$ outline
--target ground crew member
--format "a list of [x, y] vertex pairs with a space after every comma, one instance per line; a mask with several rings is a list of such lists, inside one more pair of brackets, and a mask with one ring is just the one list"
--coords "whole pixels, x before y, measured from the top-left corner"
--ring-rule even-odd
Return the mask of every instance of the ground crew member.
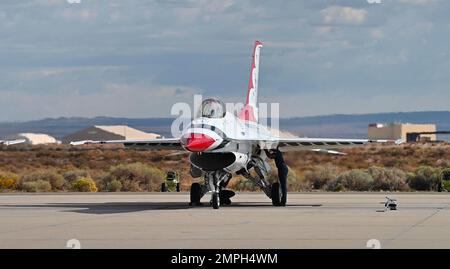
[[287, 201], [287, 182], [288, 168], [284, 160], [282, 152], [277, 149], [275, 150], [266, 151], [266, 154], [269, 158], [274, 159], [278, 172], [278, 177], [280, 185], [282, 195], [281, 197], [280, 204], [281, 206], [285, 206]]

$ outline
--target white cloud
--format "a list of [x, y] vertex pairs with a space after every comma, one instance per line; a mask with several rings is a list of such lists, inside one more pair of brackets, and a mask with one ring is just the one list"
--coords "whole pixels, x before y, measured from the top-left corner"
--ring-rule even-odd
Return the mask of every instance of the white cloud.
[[206, 22], [211, 20], [211, 17], [214, 17], [222, 15], [227, 12], [227, 10], [235, 4], [233, 0], [218, 1], [210, 0], [198, 0], [191, 3], [195, 4], [186, 8], [182, 8], [177, 10], [178, 19], [180, 19], [184, 22], [192, 22], [201, 21]]
[[[450, 83], [450, 78], [445, 71], [450, 69], [449, 24], [450, 1], [416, 0], [383, 1], [383, 5], [366, 5], [365, 0], [343, 1], [262, 1], [244, 0], [223, 2], [202, 0], [174, 1], [109, 0], [105, 1], [82, 0], [82, 5], [70, 5], [64, 0], [25, 0], [21, 1], [0, 1], [0, 34], [3, 38], [0, 47], [0, 99], [0, 118], [11, 120], [64, 115], [112, 115], [145, 117], [168, 115], [171, 103], [204, 89], [205, 94], [240, 102], [245, 94], [252, 43], [256, 38], [265, 42], [261, 70], [261, 97], [275, 98], [279, 95], [298, 94], [298, 101], [310, 91], [318, 94], [307, 99], [308, 103], [321, 103], [324, 96], [332, 92], [337, 95], [348, 94], [341, 107], [357, 112], [369, 111], [367, 107], [353, 108], [353, 95], [361, 93], [377, 95], [394, 91], [421, 100], [425, 91], [429, 94]], [[315, 114], [339, 112], [331, 100], [326, 106], [311, 106], [304, 112], [293, 100], [282, 103], [284, 109], [290, 111], [288, 115]], [[381, 102], [373, 110], [386, 111], [392, 108]], [[409, 104], [398, 101], [398, 110], [408, 108]], [[434, 96], [438, 105], [443, 96]], [[373, 92], [376, 85], [380, 91]], [[6, 91], [12, 98], [6, 98]]]
[[154, 85], [143, 86], [122, 84], [107, 84], [102, 91], [96, 91], [85, 93], [81, 93], [77, 90], [69, 91], [61, 91], [53, 94], [21, 92], [15, 91], [3, 91], [0, 101], [0, 107], [16, 112], [7, 114], [0, 114], [0, 121], [10, 121], [12, 115], [16, 120], [35, 119], [58, 116], [73, 117], [71, 116], [92, 117], [102, 115], [120, 117], [164, 117], [170, 115], [172, 105], [177, 102], [185, 102], [191, 105], [193, 104], [193, 94], [201, 94], [201, 90], [184, 86]]
[[439, 0], [399, 0], [400, 3], [409, 4], [416, 4], [423, 5], [435, 3], [441, 1]]
[[118, 71], [121, 69], [123, 70], [129, 67], [125, 66], [80, 66], [78, 67], [62, 67], [42, 68], [38, 68], [21, 72], [18, 74], [20, 79], [27, 79], [46, 78], [66, 75], [70, 74], [92, 72], [97, 72], [97, 73], [109, 71]]
[[178, 96], [186, 96], [184, 97], [192, 96], [201, 92], [201, 90], [190, 87], [181, 86], [161, 85], [150, 85], [148, 86], [132, 85], [111, 83], [105, 86], [104, 93], [111, 95], [121, 95], [125, 97], [125, 99], [132, 98], [132, 96], [136, 96], [142, 95], [141, 99], [145, 96], [149, 96], [149, 99], [158, 98], [170, 98]]
[[371, 29], [370, 32], [371, 37], [375, 40], [379, 40], [383, 38], [384, 36], [384, 31], [382, 29], [378, 28], [373, 28], [375, 29]]
[[358, 25], [363, 23], [366, 21], [368, 13], [365, 9], [358, 9], [350, 7], [334, 6], [324, 8], [321, 12], [323, 19], [326, 24], [353, 24]]
[[85, 21], [89, 21], [94, 19], [97, 17], [97, 13], [91, 10], [87, 9], [75, 10], [77, 9], [72, 9], [68, 8], [70, 9], [64, 9], [61, 13], [60, 15], [65, 19], [70, 20]]
[[62, 1], [65, 5], [64, 1], [56, 0], [34, 0], [33, 2], [40, 5], [57, 5], [61, 4]]
[[333, 31], [333, 27], [327, 26], [318, 26], [317, 28], [316, 26], [315, 32], [320, 35], [332, 33]]

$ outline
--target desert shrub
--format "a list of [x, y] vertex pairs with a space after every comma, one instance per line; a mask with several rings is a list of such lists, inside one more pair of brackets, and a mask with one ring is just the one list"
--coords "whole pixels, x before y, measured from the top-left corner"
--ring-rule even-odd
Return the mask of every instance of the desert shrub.
[[338, 177], [345, 189], [355, 191], [369, 191], [373, 182], [373, 179], [371, 175], [365, 171], [361, 169], [354, 169], [342, 174]]
[[73, 184], [77, 179], [81, 178], [85, 178], [90, 177], [89, 173], [85, 170], [72, 170], [74, 171], [69, 171], [64, 173], [63, 176], [65, 181], [69, 184]]
[[443, 187], [446, 191], [450, 192], [450, 180], [446, 180], [445, 182], [444, 180]]
[[113, 180], [107, 183], [106, 188], [107, 191], [112, 192], [120, 192], [122, 188], [122, 186], [121, 182], [116, 179]]
[[450, 168], [446, 168], [442, 170], [442, 180], [446, 181], [450, 181]]
[[80, 178], [76, 179], [72, 186], [72, 190], [74, 191], [85, 192], [97, 192], [97, 188], [95, 183], [91, 178], [85, 177]]
[[147, 165], [140, 163], [132, 163], [130, 164], [122, 164], [111, 168], [110, 172], [107, 176], [103, 178], [101, 185], [103, 190], [108, 190], [108, 186], [110, 186], [112, 181], [116, 180], [120, 182], [122, 186], [121, 191], [150, 191], [159, 190], [160, 184], [164, 181], [165, 177], [164, 171], [153, 166]]
[[51, 185], [48, 181], [42, 180], [38, 179], [40, 180], [32, 181], [30, 181], [22, 183], [21, 186], [22, 190], [29, 192], [48, 192], [52, 190], [52, 186]]
[[406, 181], [407, 179], [406, 173], [399, 169], [394, 168], [369, 167], [368, 172], [373, 179], [373, 184], [372, 182], [371, 190], [377, 191], [381, 190], [386, 191], [403, 191], [408, 190], [408, 185]]
[[442, 175], [440, 170], [432, 167], [427, 166], [423, 166], [418, 168], [414, 173], [409, 174], [407, 181], [410, 188], [415, 190], [422, 191], [435, 191], [439, 189], [439, 187], [442, 183]]
[[323, 188], [327, 191], [338, 192], [343, 191], [345, 190], [344, 186], [343, 186], [341, 181], [337, 178], [336, 178], [327, 182], [327, 183]]
[[304, 174], [298, 173], [293, 169], [289, 168], [289, 171], [287, 181], [288, 186], [287, 187], [288, 191], [306, 191], [311, 190], [311, 188], [310, 183], [306, 181], [303, 175]]
[[[258, 191], [260, 190], [259, 186], [255, 185], [251, 180], [247, 179], [242, 176], [238, 176], [233, 178], [230, 183], [227, 187], [240, 191]], [[309, 189], [307, 185], [297, 173], [293, 169], [289, 169], [288, 175], [287, 177], [288, 191], [300, 191]], [[278, 178], [277, 169], [273, 168], [269, 176], [268, 180], [269, 184], [276, 182], [278, 182]]]
[[325, 188], [330, 191], [340, 191], [344, 190], [353, 191], [369, 191], [371, 187], [373, 182], [373, 178], [369, 173], [364, 170], [360, 169], [353, 169], [342, 173], [338, 176], [336, 180], [333, 180], [328, 183]]
[[126, 180], [123, 182], [122, 189], [123, 190], [132, 192], [136, 192], [150, 190], [150, 191], [153, 190], [152, 188], [148, 188], [149, 186], [150, 185], [142, 184], [138, 181], [134, 180]]
[[52, 190], [62, 190], [65, 184], [65, 182], [64, 177], [52, 170], [38, 170], [22, 176], [20, 180], [20, 181], [22, 185], [27, 182], [41, 181], [45, 181], [49, 182], [50, 185]]
[[336, 167], [328, 164], [326, 165], [322, 165], [316, 166], [312, 169], [314, 170], [308, 171], [305, 175], [305, 180], [311, 184], [313, 189], [321, 189], [328, 183], [336, 178], [338, 174], [338, 171]]
[[260, 188], [259, 187], [249, 180], [243, 177], [239, 177], [235, 179], [232, 179], [236, 182], [235, 183], [233, 188], [239, 191], [256, 191]]
[[92, 178], [95, 182], [100, 181], [110, 173], [108, 171], [100, 170], [90, 170], [88, 174], [88, 177]]
[[18, 181], [18, 177], [16, 174], [12, 173], [0, 173], [0, 191], [5, 190], [12, 190], [16, 189]]

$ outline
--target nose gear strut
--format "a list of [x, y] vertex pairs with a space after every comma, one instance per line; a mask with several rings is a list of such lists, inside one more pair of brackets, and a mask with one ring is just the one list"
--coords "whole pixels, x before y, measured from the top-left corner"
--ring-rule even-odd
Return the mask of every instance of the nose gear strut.
[[206, 172], [204, 177], [205, 181], [205, 185], [201, 185], [198, 183], [193, 183], [191, 187], [191, 200], [190, 205], [201, 205], [200, 200], [207, 192], [211, 192], [211, 197], [210, 204], [214, 209], [218, 209], [222, 205], [227, 205], [231, 204], [230, 198], [234, 196], [234, 192], [229, 190], [222, 190], [222, 188], [226, 186], [231, 178], [231, 174], [222, 170], [217, 171]]

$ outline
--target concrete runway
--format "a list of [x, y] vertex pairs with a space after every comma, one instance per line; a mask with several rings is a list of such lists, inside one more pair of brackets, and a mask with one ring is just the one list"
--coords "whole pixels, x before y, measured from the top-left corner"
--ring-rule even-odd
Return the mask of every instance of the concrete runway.
[[0, 194], [0, 248], [65, 248], [68, 239], [78, 239], [82, 248], [366, 248], [366, 244], [369, 239], [379, 239], [382, 248], [450, 248], [450, 194], [393, 194], [389, 196], [398, 199], [399, 207], [397, 211], [384, 211], [385, 194], [348, 193], [344, 194], [310, 193], [290, 193], [288, 197], [288, 206], [284, 208], [273, 207], [269, 199], [260, 193], [241, 193], [234, 196], [233, 205], [214, 210], [208, 206], [192, 208], [187, 205], [189, 194], [135, 193], [101, 194]]

